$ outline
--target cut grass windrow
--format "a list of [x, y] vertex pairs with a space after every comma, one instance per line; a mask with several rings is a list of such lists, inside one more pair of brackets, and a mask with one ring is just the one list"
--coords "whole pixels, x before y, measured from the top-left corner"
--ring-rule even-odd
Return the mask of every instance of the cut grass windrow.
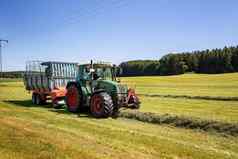
[[215, 132], [220, 133], [225, 135], [238, 136], [238, 124], [236, 124], [221, 122], [209, 120], [204, 120], [195, 118], [191, 118], [179, 116], [175, 116], [167, 114], [161, 115], [154, 113], [149, 112], [129, 111], [123, 111], [119, 113], [119, 117], [138, 120], [139, 121], [157, 124], [169, 124], [178, 127], [193, 129], [198, 129], [209, 132]]
[[210, 96], [196, 96], [180, 95], [169, 95], [153, 94], [138, 94], [139, 96], [152, 97], [157, 97], [172, 98], [181, 98], [192, 99], [196, 99], [211, 100], [226, 101], [238, 101], [238, 97], [225, 97], [219, 96], [215, 97], [214, 95], [214, 97]]

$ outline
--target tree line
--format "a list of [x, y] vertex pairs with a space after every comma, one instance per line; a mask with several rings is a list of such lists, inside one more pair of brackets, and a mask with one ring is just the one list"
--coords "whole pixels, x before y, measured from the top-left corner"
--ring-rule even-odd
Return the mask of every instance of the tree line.
[[[135, 60], [131, 61], [123, 62], [119, 65], [122, 69], [121, 76], [129, 76], [164, 75], [173, 75], [182, 74], [188, 72], [205, 73], [212, 74], [221, 73], [238, 72], [238, 46], [234, 46], [230, 47], [225, 47], [221, 49], [217, 49], [188, 52], [178, 53], [171, 53], [164, 56], [160, 59], [156, 60]], [[13, 72], [4, 72], [0, 73], [0, 78], [22, 78], [24, 71], [15, 71]]]
[[13, 71], [9, 72], [0, 72], [0, 78], [22, 78], [24, 73], [24, 71]]
[[233, 47], [225, 47], [221, 49], [217, 49], [197, 51], [190, 52], [176, 53], [175, 54], [171, 53], [164, 56], [158, 60], [138, 60], [123, 62], [119, 65], [122, 69], [122, 76], [133, 76], [156, 75], [173, 75], [182, 74], [188, 72], [205, 73], [210, 74], [223, 73], [234, 72], [238, 72], [238, 46]]

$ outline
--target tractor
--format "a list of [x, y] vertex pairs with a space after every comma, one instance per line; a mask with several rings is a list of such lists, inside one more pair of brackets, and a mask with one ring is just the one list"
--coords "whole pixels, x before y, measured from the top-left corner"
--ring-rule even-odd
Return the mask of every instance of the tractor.
[[133, 108], [134, 109], [139, 109], [140, 105], [139, 99], [135, 93], [134, 89], [128, 89], [127, 85], [122, 85], [118, 79], [117, 79], [116, 75], [119, 69], [114, 65], [106, 63], [95, 63], [94, 65], [92, 61], [87, 64], [82, 64], [78, 66], [78, 71], [77, 76], [75, 81], [71, 81], [67, 83], [66, 90], [67, 90], [65, 100], [67, 108], [70, 112], [78, 112], [85, 107], [89, 108], [92, 115], [97, 118], [105, 118], [116, 115], [121, 107]]

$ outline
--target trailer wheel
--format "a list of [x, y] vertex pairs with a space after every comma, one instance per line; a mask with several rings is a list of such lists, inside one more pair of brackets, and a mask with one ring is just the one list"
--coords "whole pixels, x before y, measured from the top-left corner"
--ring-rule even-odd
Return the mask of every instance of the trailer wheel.
[[32, 93], [32, 104], [36, 104], [36, 94], [34, 93]]
[[68, 111], [73, 112], [78, 112], [82, 104], [82, 94], [78, 87], [74, 84], [71, 84], [71, 85], [67, 87], [67, 91], [65, 99]]
[[47, 95], [44, 95], [43, 98], [41, 96], [41, 104], [43, 105], [47, 104]]
[[99, 92], [101, 93], [97, 93], [92, 96], [90, 103], [90, 109], [93, 116], [97, 118], [104, 118], [102, 117], [106, 118], [112, 115], [113, 111], [113, 104], [111, 96], [108, 93], [104, 92]]
[[38, 94], [34, 95], [36, 96], [35, 101], [36, 104], [39, 105], [41, 104], [41, 96]]

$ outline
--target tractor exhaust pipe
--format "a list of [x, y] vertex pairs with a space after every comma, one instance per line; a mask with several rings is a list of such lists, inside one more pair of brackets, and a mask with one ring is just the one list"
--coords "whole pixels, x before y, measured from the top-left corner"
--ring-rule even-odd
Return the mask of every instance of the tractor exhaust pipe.
[[91, 69], [93, 69], [93, 60], [90, 61]]
[[90, 60], [90, 67], [91, 79], [93, 80], [94, 73], [93, 64], [93, 60]]

